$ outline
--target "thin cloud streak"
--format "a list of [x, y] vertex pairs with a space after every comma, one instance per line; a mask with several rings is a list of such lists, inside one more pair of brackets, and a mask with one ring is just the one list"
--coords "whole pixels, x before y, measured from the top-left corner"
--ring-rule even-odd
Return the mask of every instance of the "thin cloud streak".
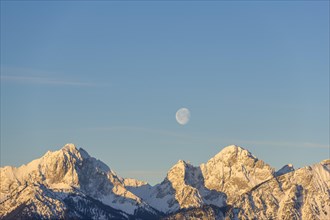
[[196, 134], [195, 135], [183, 134], [179, 134], [175, 132], [171, 131], [163, 130], [152, 129], [148, 128], [131, 126], [112, 126], [108, 127], [102, 127], [92, 128], [92, 130], [115, 132], [122, 131], [141, 132], [161, 135], [164, 136], [180, 138], [190, 141], [194, 142], [198, 141], [199, 142], [220, 144], [225, 142], [232, 144], [240, 145], [244, 148], [244, 145], [250, 145], [259, 146], [261, 145], [267, 147], [267, 146], [276, 147], [304, 148], [315, 148], [330, 149], [329, 145], [317, 143], [307, 142], [298, 142], [300, 141], [295, 142], [267, 141], [247, 140], [219, 138], [209, 137], [211, 138], [198, 138], [204, 136]]
[[1, 69], [1, 82], [7, 82], [25, 84], [38, 84], [42, 85], [65, 86], [81, 86], [86, 87], [91, 86], [89, 87], [100, 86], [108, 86], [108, 83], [94, 83], [87, 81], [82, 81], [74, 75], [66, 73], [62, 73], [45, 70], [26, 68], [2, 66]]
[[4, 75], [2, 76], [1, 77], [1, 81], [5, 81], [21, 83], [38, 84], [58, 85], [67, 86], [95, 86], [95, 84], [83, 82], [75, 81], [60, 80], [52, 78], [41, 77], [27, 76], [12, 76]]

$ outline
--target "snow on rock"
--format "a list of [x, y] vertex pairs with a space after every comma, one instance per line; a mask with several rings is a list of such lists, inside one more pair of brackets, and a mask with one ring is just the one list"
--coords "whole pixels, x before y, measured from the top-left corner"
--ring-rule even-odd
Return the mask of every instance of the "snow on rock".
[[229, 211], [228, 219], [238, 218], [237, 219], [288, 219], [329, 219], [330, 209], [330, 175], [329, 170], [326, 169], [322, 163], [311, 166], [305, 167], [282, 175], [274, 178], [246, 193], [240, 196], [232, 205], [233, 208]]
[[[108, 205], [119, 209], [129, 214], [134, 214], [135, 211], [140, 208], [151, 210], [148, 205], [141, 201], [141, 199], [126, 189], [120, 178], [104, 163], [94, 158], [89, 156], [87, 152], [82, 149], [78, 149], [72, 144], [66, 144], [63, 148], [58, 151], [53, 152], [49, 151], [42, 157], [18, 168], [12, 167], [8, 167], [1, 168], [1, 185], [0, 194], [1, 202], [12, 202], [17, 205], [10, 207], [14, 208], [25, 202], [23, 197], [16, 197], [17, 192], [26, 186], [30, 187], [37, 184], [51, 190], [55, 190], [61, 192], [74, 193], [78, 191], [86, 195], [101, 201], [105, 201]], [[52, 198], [56, 200], [57, 196], [55, 194]], [[15, 201], [13, 199], [15, 195]]]
[[204, 187], [203, 177], [199, 168], [192, 165], [180, 159], [169, 171], [166, 177], [163, 182], [151, 188], [150, 193], [144, 194], [140, 196], [146, 201], [153, 207], [158, 210], [165, 213], [171, 213], [181, 209], [193, 208], [200, 207], [206, 204], [211, 204], [216, 205], [220, 207], [225, 205], [226, 196], [220, 192], [212, 191]]
[[282, 168], [277, 171], [276, 170], [275, 176], [279, 176], [285, 174], [289, 172], [291, 172], [295, 170], [292, 164], [288, 164], [282, 167]]
[[290, 163], [276, 172], [269, 165], [255, 157], [246, 149], [233, 145], [226, 147], [204, 164], [197, 167], [182, 160], [178, 161], [168, 172], [166, 178], [159, 184], [152, 186], [145, 182], [129, 178], [125, 179], [120, 177], [103, 162], [92, 157], [82, 148], [77, 149], [74, 144], [68, 144], [59, 150], [54, 152], [48, 151], [44, 156], [18, 168], [9, 166], [0, 167], [0, 218], [21, 219], [157, 219], [165, 214], [171, 219], [182, 218], [193, 219], [198, 216], [208, 219], [328, 219], [330, 214], [330, 159], [324, 160], [317, 164], [295, 170]]
[[130, 178], [126, 178], [122, 180], [124, 181], [123, 182], [125, 186], [130, 187], [139, 187], [147, 185], [150, 185], [147, 182], [134, 179]]
[[233, 201], [235, 197], [251, 189], [255, 186], [273, 177], [274, 169], [262, 161], [258, 159], [245, 149], [235, 145], [231, 145], [226, 147], [206, 163], [200, 165], [206, 188], [218, 191], [223, 192], [227, 195], [229, 203]]
[[127, 189], [134, 194], [141, 198], [145, 198], [148, 197], [150, 190], [151, 192], [152, 186], [148, 184], [148, 183], [144, 181], [140, 181], [135, 179], [130, 178], [126, 178], [122, 180], [126, 189]]

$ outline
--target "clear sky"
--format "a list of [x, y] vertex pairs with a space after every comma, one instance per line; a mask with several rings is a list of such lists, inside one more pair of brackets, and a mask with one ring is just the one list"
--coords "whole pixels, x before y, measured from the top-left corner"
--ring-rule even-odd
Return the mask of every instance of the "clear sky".
[[[138, 178], [154, 184], [164, 178], [168, 169], [180, 159], [188, 161], [195, 165], [205, 162], [227, 145], [234, 144], [244, 147], [277, 169], [288, 162], [299, 168], [329, 158], [329, 1], [234, 1], [155, 2], [145, 1], [106, 2], [80, 1], [44, 1], [1, 1], [1, 165], [21, 165], [41, 156], [48, 150], [56, 150], [68, 143], [74, 143], [108, 165], [121, 176]], [[184, 127], [175, 121], [175, 112], [183, 106], [191, 110], [191, 119]]]

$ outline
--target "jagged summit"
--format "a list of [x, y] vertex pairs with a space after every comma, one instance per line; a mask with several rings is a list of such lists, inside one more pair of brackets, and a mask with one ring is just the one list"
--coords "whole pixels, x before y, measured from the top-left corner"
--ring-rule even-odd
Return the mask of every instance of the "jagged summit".
[[188, 161], [182, 160], [178, 160], [178, 162], [174, 165], [173, 166], [171, 169], [175, 167], [183, 167], [181, 166], [185, 167], [190, 166], [194, 166]]
[[189, 163], [189, 162], [182, 160], [178, 160], [177, 164], [185, 164], [185, 165]]
[[82, 157], [85, 158], [89, 158], [92, 157], [88, 154], [89, 153], [82, 148], [79, 148], [79, 151]]
[[62, 148], [62, 150], [77, 151], [78, 150], [75, 145], [76, 144], [70, 143], [65, 144]]
[[292, 164], [288, 164], [282, 167], [282, 168], [277, 171], [276, 171], [275, 175], [278, 176], [291, 172], [295, 170]]
[[225, 147], [217, 154], [212, 158], [216, 158], [214, 159], [228, 160], [236, 157], [254, 157], [249, 151], [239, 146], [235, 145], [230, 145], [226, 147]]
[[173, 176], [175, 176], [175, 178], [179, 178], [183, 180], [185, 176], [186, 170], [190, 170], [194, 168], [194, 166], [188, 162], [183, 160], [178, 160], [178, 162], [172, 166], [168, 172], [167, 173], [167, 179], [169, 180], [173, 179]]
[[274, 169], [270, 166], [254, 156], [247, 150], [243, 148], [236, 145], [230, 145], [223, 149], [206, 163], [199, 166], [201, 170], [204, 178], [205, 185], [207, 188], [219, 191], [224, 192], [228, 195], [230, 201], [234, 199], [237, 194], [243, 193], [251, 189], [256, 185], [261, 183], [273, 177]]
[[238, 151], [245, 150], [244, 148], [237, 145], [232, 144], [234, 145], [229, 145], [224, 147], [221, 151], [225, 151], [223, 152], [228, 151], [232, 151], [233, 150], [237, 151], [240, 150]]
[[80, 147], [78, 149], [75, 144], [71, 143], [68, 143], [64, 145], [61, 149], [61, 151], [66, 152], [70, 152], [71, 154], [78, 155], [83, 158], [86, 159], [91, 157], [88, 153], [87, 151]]

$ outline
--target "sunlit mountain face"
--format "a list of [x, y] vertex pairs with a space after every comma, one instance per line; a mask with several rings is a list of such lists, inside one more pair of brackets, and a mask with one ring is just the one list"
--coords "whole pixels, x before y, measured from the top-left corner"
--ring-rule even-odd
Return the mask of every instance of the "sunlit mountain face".
[[54, 152], [48, 151], [44, 156], [18, 168], [9, 166], [1, 167], [0, 212], [0, 219], [330, 219], [330, 160], [325, 160], [313, 165], [296, 169], [290, 163], [277, 171], [268, 164], [252, 155], [248, 150], [234, 145], [226, 147], [207, 162], [197, 167], [187, 162], [180, 160], [170, 169], [162, 182], [156, 185], [152, 186], [145, 182], [134, 179], [120, 177], [104, 163], [91, 156], [81, 148], [77, 148], [72, 144], [68, 144], [59, 150]]

